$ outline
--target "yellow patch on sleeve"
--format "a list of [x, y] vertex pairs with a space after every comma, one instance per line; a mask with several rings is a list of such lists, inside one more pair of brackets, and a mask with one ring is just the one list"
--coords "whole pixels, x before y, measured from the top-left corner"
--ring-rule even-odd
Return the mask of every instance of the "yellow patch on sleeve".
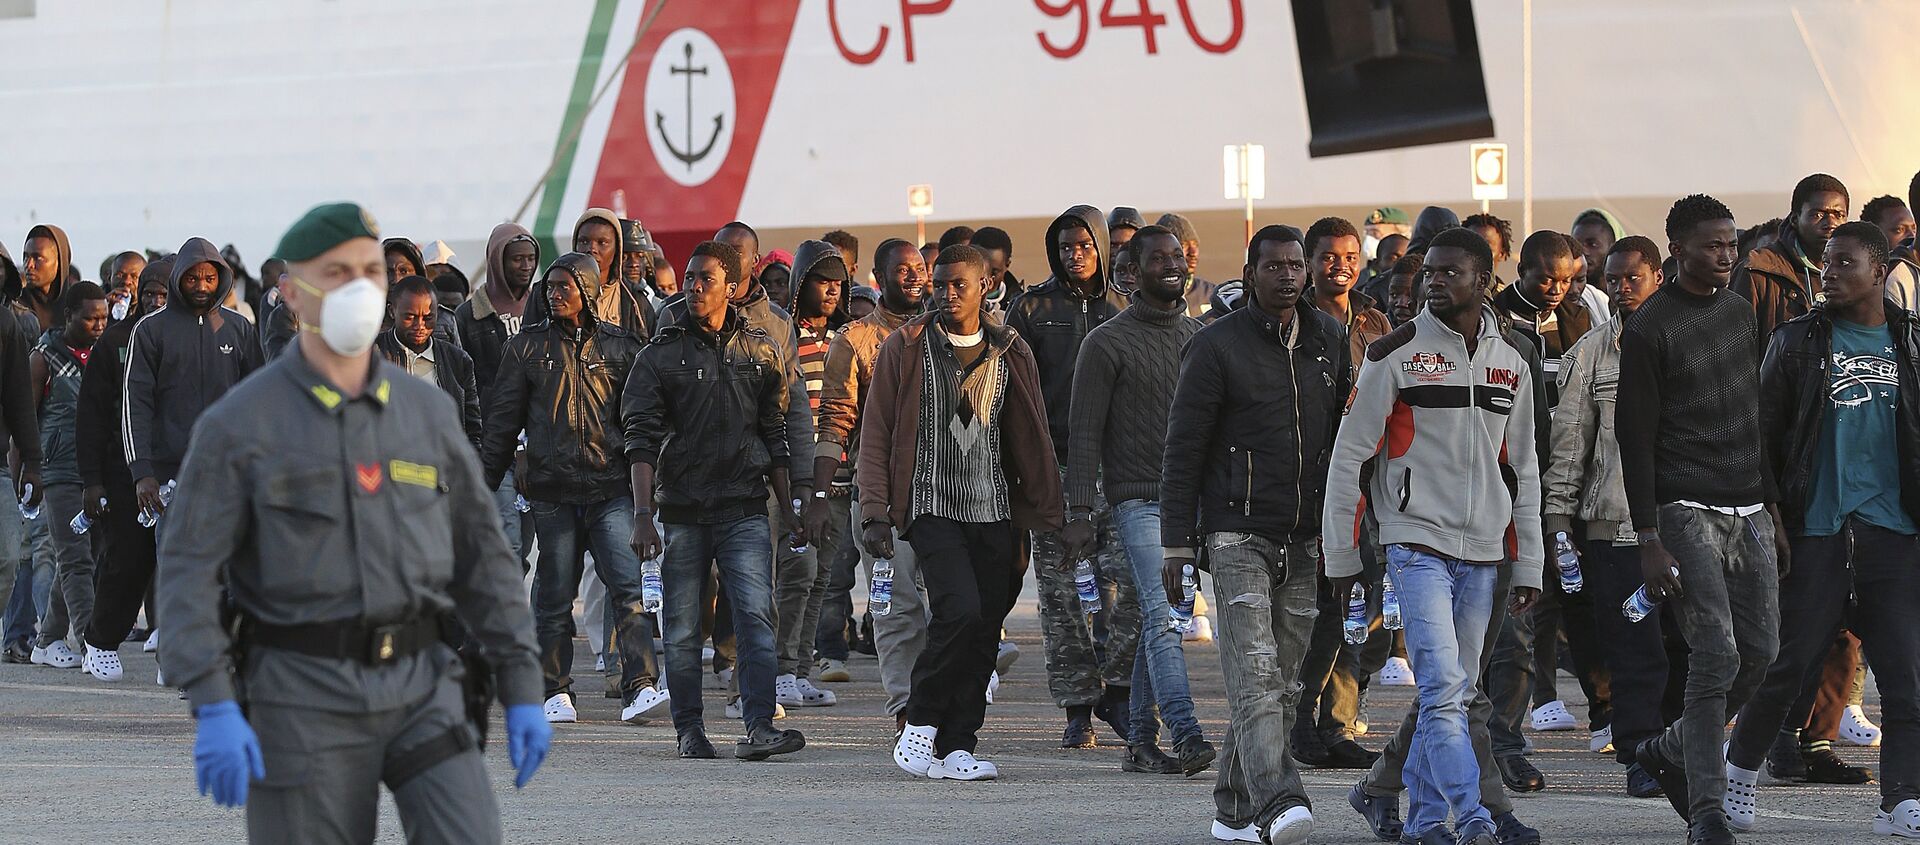
[[436, 467], [399, 460], [390, 461], [389, 476], [398, 483], [431, 488], [438, 487], [438, 471]]

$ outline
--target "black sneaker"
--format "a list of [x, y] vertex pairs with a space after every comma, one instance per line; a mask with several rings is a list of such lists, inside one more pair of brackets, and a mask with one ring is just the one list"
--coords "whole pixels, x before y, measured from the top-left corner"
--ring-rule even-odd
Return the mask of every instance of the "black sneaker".
[[1342, 739], [1327, 746], [1327, 761], [1324, 767], [1343, 769], [1369, 769], [1380, 755], [1376, 752], [1369, 751], [1350, 739]]
[[1822, 746], [1813, 750], [1803, 751], [1800, 756], [1804, 762], [1805, 772], [1804, 783], [1849, 785], [1870, 783], [1873, 779], [1871, 770], [1865, 767], [1849, 764], [1829, 747]]
[[1311, 729], [1296, 725], [1289, 738], [1289, 753], [1299, 765], [1311, 768], [1329, 767], [1331, 759], [1329, 749], [1317, 730]]
[[678, 739], [678, 756], [683, 759], [713, 759], [717, 757], [716, 751], [704, 733], [698, 729], [681, 732]]
[[1130, 687], [1113, 685], [1108, 685], [1103, 693], [1102, 699], [1093, 709], [1093, 714], [1109, 725], [1122, 743], [1131, 742], [1130, 718]]
[[1496, 765], [1500, 772], [1504, 784], [1509, 791], [1519, 793], [1528, 793], [1542, 791], [1546, 785], [1544, 775], [1523, 755], [1508, 755], [1496, 758]]
[[1510, 811], [1494, 817], [1497, 845], [1541, 845], [1541, 836], [1539, 831], [1519, 821], [1513, 813]]
[[1774, 781], [1791, 783], [1805, 780], [1807, 776], [1807, 766], [1799, 750], [1797, 732], [1783, 732], [1777, 735], [1768, 752], [1765, 765], [1765, 772]]
[[1724, 814], [1718, 811], [1703, 814], [1689, 824], [1688, 845], [1737, 845], [1737, 841]]
[[1691, 820], [1690, 802], [1687, 779], [1684, 770], [1656, 750], [1657, 737], [1642, 742], [1635, 750], [1636, 763], [1657, 782], [1675, 812], [1684, 820]]
[[1402, 837], [1403, 823], [1400, 817], [1396, 796], [1374, 796], [1366, 792], [1361, 784], [1357, 784], [1348, 792], [1348, 801], [1355, 811], [1363, 816], [1376, 839], [1383, 842], [1394, 842]]
[[1182, 774], [1180, 763], [1172, 757], [1168, 755], [1157, 744], [1129, 745], [1121, 766], [1124, 772], [1155, 774]]
[[1201, 735], [1196, 734], [1175, 742], [1174, 751], [1177, 756], [1183, 774], [1190, 777], [1208, 769], [1217, 756], [1216, 748]]
[[1082, 707], [1068, 708], [1068, 718], [1061, 743], [1062, 748], [1089, 748], [1096, 747], [1094, 732], [1087, 712], [1088, 708]]
[[749, 729], [748, 734], [736, 744], [736, 758], [749, 761], [761, 761], [773, 756], [797, 752], [805, 747], [804, 737], [800, 731], [791, 729], [776, 729], [766, 722]]
[[1660, 797], [1665, 793], [1660, 785], [1637, 761], [1627, 767], [1627, 783], [1626, 792], [1630, 797], [1639, 798], [1653, 798]]

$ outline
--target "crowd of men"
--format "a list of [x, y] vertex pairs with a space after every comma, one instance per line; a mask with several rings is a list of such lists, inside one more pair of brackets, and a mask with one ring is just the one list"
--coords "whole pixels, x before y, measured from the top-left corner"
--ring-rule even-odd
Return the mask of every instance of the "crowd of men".
[[[728, 223], [676, 270], [640, 223], [589, 208], [558, 257], [514, 222], [493, 228], [474, 285], [444, 244], [386, 238], [356, 205], [321, 206], [295, 226], [254, 278], [234, 253], [194, 237], [169, 254], [116, 253], [83, 282], [61, 228], [33, 226], [18, 264], [0, 247], [0, 415], [22, 519], [0, 512], [6, 659], [122, 679], [121, 644], [143, 640], [195, 708], [202, 790], [249, 806], [250, 824], [317, 815], [371, 831], [371, 805], [344, 784], [368, 761], [337, 755], [285, 776], [302, 738], [369, 730], [410, 754], [374, 758], [412, 826], [469, 834], [451, 796], [486, 783], [443, 766], [475, 744], [456, 717], [419, 703], [461, 691], [431, 680], [459, 661], [504, 705], [521, 785], [539, 765], [550, 723], [576, 722], [574, 603], [586, 586], [588, 639], [624, 721], [671, 720], [682, 758], [712, 758], [701, 689], [711, 672], [744, 730], [734, 756], [752, 761], [802, 750], [802, 732], [774, 727], [788, 707], [833, 706], [852, 650], [876, 653], [900, 769], [929, 779], [993, 779], [977, 737], [1001, 674], [1019, 654], [1001, 627], [1030, 568], [1038, 585], [1048, 687], [1069, 749], [1097, 746], [1096, 719], [1125, 744], [1124, 771], [1188, 777], [1217, 766], [1211, 834], [1224, 841], [1305, 843], [1315, 823], [1301, 768], [1365, 769], [1347, 799], [1383, 842], [1539, 843], [1507, 796], [1546, 788], [1522, 731], [1579, 729], [1555, 686], [1564, 665], [1583, 688], [1591, 750], [1616, 755], [1628, 795], [1667, 798], [1696, 843], [1727, 843], [1756, 824], [1760, 780], [1867, 783], [1831, 743], [1885, 744], [1876, 834], [1920, 839], [1920, 624], [1904, 610], [1920, 590], [1920, 271], [1913, 240], [1920, 178], [1851, 221], [1847, 187], [1818, 173], [1798, 182], [1782, 219], [1743, 226], [1712, 196], [1680, 198], [1654, 237], [1628, 232], [1603, 208], [1515, 241], [1507, 221], [1435, 207], [1261, 228], [1247, 243], [1241, 278], [1218, 284], [1198, 278], [1199, 236], [1184, 217], [1073, 206], [1045, 229], [1046, 279], [1022, 284], [1005, 230], [955, 227], [933, 245], [888, 238], [866, 254], [847, 231], [766, 252], [750, 225]], [[1217, 749], [1196, 719], [1182, 640], [1217, 635], [1230, 715]], [[1419, 696], [1378, 752], [1361, 746], [1368, 686], [1407, 678]], [[1859, 706], [1868, 659], [1883, 702], [1884, 735]], [[440, 654], [434, 673], [370, 680], [418, 654]], [[408, 568], [344, 573], [373, 546]], [[1194, 602], [1196, 571], [1211, 574], [1213, 620]], [[246, 495], [248, 518], [219, 503]]]

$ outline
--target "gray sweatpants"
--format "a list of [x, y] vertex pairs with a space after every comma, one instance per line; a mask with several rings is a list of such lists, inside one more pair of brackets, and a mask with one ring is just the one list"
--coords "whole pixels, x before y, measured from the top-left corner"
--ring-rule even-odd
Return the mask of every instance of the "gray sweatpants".
[[[930, 613], [923, 579], [920, 575], [911, 545], [896, 530], [894, 538], [893, 579], [891, 610], [887, 615], [873, 615], [875, 645], [881, 672], [881, 684], [887, 696], [886, 711], [890, 716], [904, 712], [909, 698], [913, 668], [926, 646]], [[861, 570], [870, 585], [873, 559], [861, 545]], [[858, 524], [859, 511], [856, 507], [850, 516], [850, 523], [857, 545], [864, 535]]]
[[55, 566], [56, 593], [39, 625], [37, 644], [43, 647], [63, 638], [77, 643], [91, 619], [94, 602], [94, 581], [95, 563], [89, 536], [73, 534], [69, 521], [82, 510], [83, 486], [79, 484], [57, 483], [46, 488], [42, 506]]
[[[371, 843], [375, 840], [382, 769], [387, 755], [433, 739], [456, 727], [468, 730], [458, 681], [444, 676], [428, 698], [411, 707], [367, 714], [337, 713], [284, 705], [253, 704], [248, 715], [261, 746], [267, 776], [252, 785], [246, 806], [249, 841], [257, 843]], [[408, 843], [501, 843], [500, 811], [477, 749], [451, 756], [405, 782], [393, 795]]]

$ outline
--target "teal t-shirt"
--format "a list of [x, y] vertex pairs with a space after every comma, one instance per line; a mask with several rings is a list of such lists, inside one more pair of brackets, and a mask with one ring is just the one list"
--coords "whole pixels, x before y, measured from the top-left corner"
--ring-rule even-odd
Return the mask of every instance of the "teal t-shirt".
[[1838, 533], [1848, 516], [1887, 530], [1910, 535], [1920, 532], [1902, 506], [1896, 427], [1896, 410], [1899, 379], [1890, 330], [1885, 324], [1871, 328], [1833, 318], [1830, 370], [1830, 385], [1805, 515], [1805, 535], [1830, 536]]

